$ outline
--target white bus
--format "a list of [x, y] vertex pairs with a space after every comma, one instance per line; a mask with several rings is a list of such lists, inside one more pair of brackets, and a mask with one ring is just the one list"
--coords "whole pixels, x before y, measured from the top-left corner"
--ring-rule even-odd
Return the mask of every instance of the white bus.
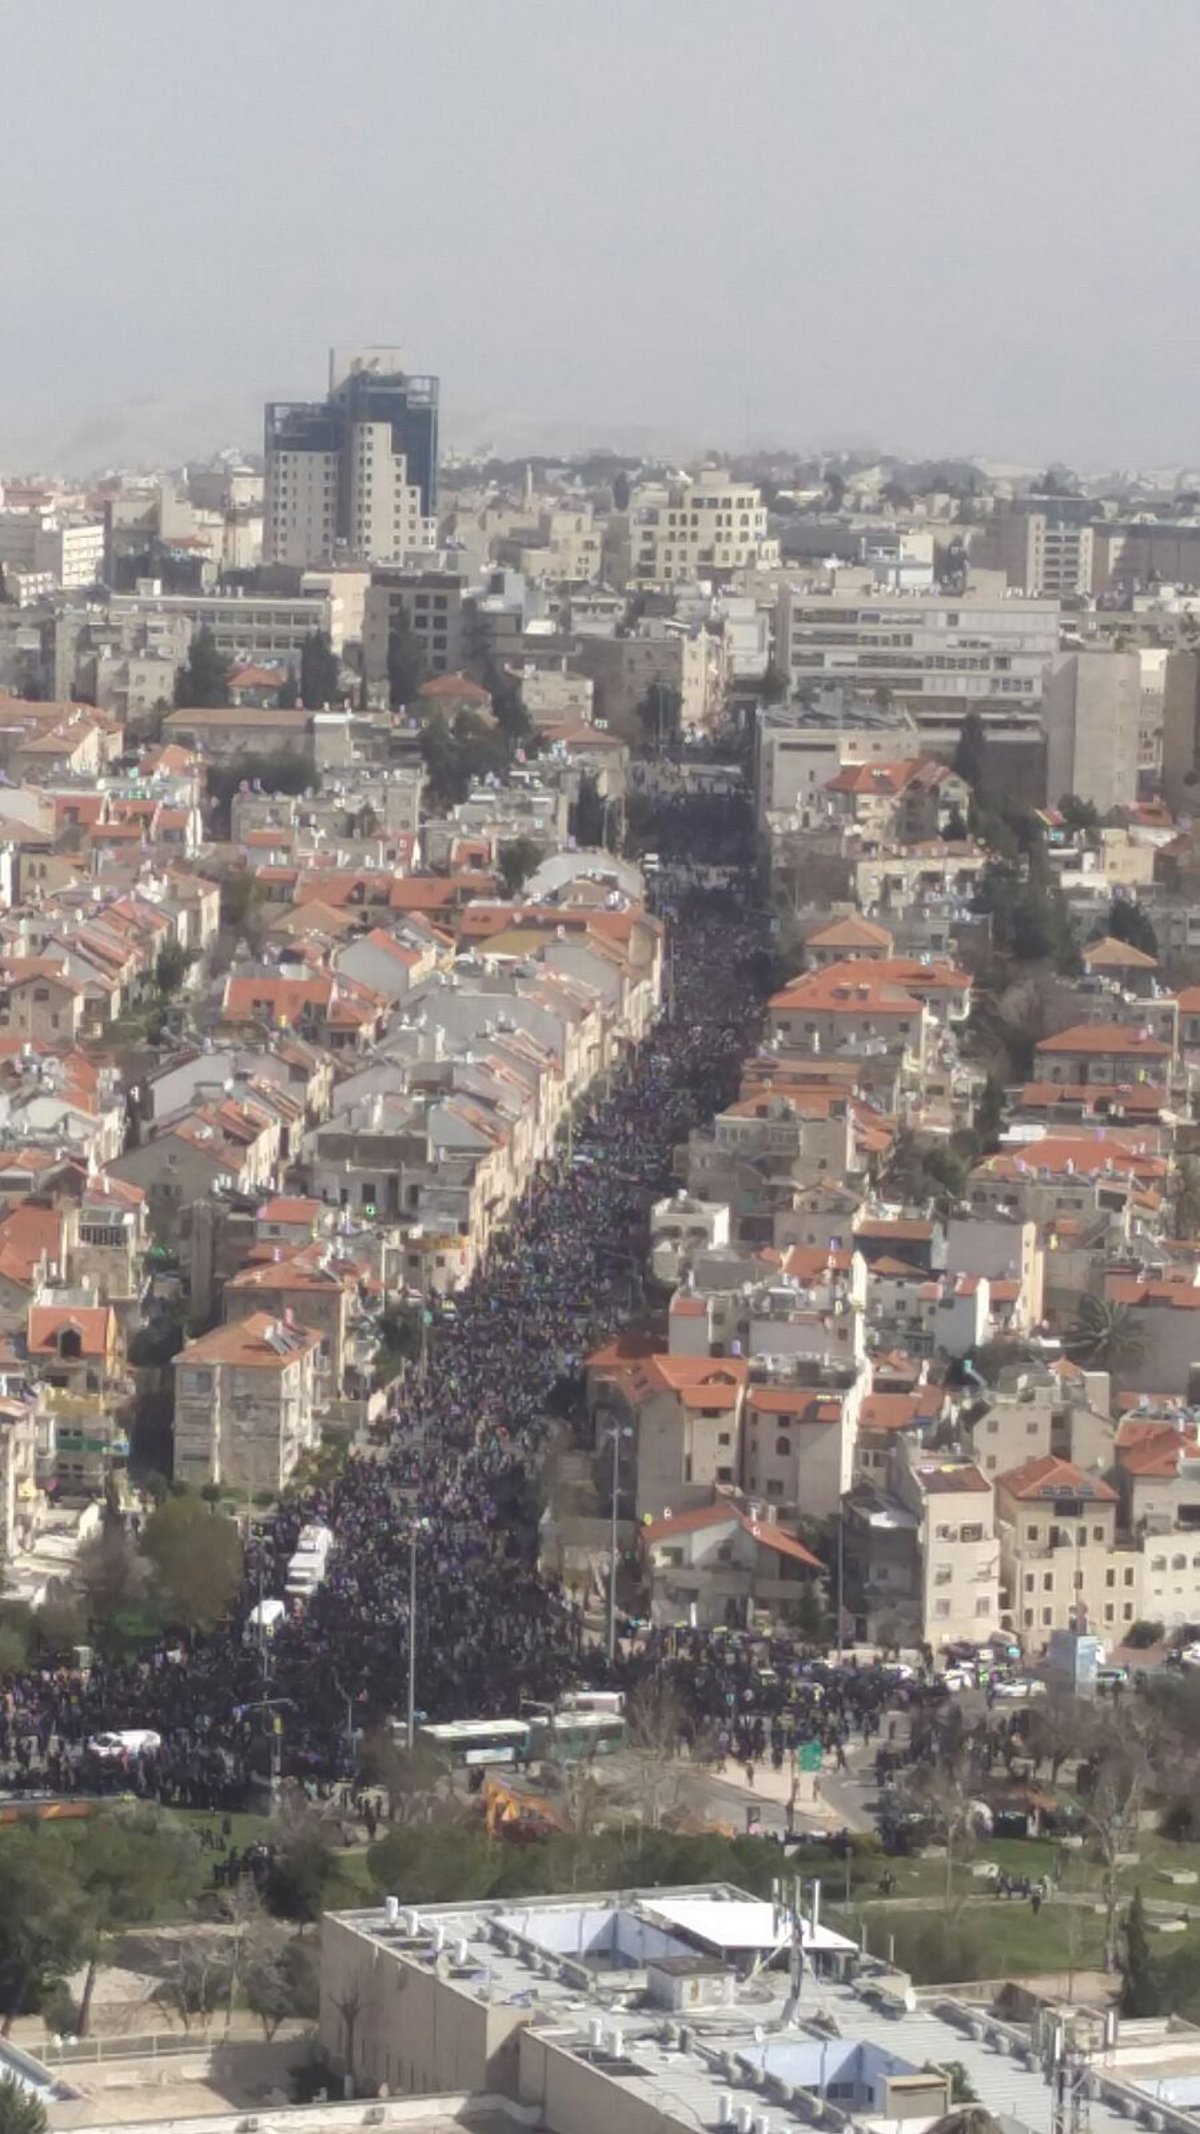
[[417, 1730], [417, 1741], [433, 1749], [455, 1768], [475, 1768], [493, 1765], [511, 1765], [527, 1756], [531, 1729], [526, 1721], [477, 1719], [437, 1724], [423, 1724]]
[[597, 1756], [611, 1754], [623, 1747], [625, 1739], [625, 1719], [618, 1711], [585, 1709], [581, 1710], [561, 1710], [554, 1714], [535, 1717], [530, 1724], [530, 1754], [536, 1759], [566, 1762], [587, 1761]]

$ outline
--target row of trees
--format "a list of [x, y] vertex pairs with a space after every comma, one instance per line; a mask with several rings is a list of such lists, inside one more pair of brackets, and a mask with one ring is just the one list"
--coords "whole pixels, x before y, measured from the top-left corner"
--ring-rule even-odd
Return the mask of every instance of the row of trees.
[[[243, 2000], [259, 2018], [268, 2037], [288, 2014], [315, 2014], [315, 1958], [312, 1949], [281, 1931], [283, 1920], [303, 1929], [350, 1892], [337, 1856], [318, 1828], [304, 1819], [271, 1831], [271, 1859], [259, 1882], [246, 1876], [227, 1890], [208, 1890], [208, 1862], [194, 1831], [184, 1820], [145, 1804], [127, 1804], [72, 1825], [20, 1826], [0, 1834], [0, 2024], [7, 2035], [15, 2019], [40, 2013], [49, 2027], [83, 2036], [88, 2032], [97, 1980], [116, 1938], [134, 1928], [180, 1921], [205, 1909], [213, 1925], [202, 1937], [181, 1936], [165, 1966], [156, 1999], [185, 2025]], [[67, 1982], [81, 1981], [77, 1999]]]

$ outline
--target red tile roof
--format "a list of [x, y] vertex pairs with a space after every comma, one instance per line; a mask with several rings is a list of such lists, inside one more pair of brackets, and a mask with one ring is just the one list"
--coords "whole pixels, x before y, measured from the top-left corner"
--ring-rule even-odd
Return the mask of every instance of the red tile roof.
[[1089, 1475], [1070, 1461], [1048, 1454], [1032, 1458], [997, 1478], [997, 1486], [1018, 1501], [1032, 1502], [1074, 1497], [1087, 1502], [1116, 1503], [1118, 1493], [1098, 1476]]

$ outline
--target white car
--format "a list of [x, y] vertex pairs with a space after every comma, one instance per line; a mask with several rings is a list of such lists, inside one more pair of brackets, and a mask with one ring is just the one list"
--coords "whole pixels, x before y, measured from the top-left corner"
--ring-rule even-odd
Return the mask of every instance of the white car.
[[1200, 1667], [1200, 1643], [1192, 1643], [1181, 1649], [1179, 1656], [1180, 1664], [1189, 1668], [1195, 1668]]
[[1046, 1694], [1046, 1686], [1040, 1679], [1023, 1677], [1012, 1680], [999, 1680], [991, 1683], [990, 1688], [996, 1699], [1003, 1701], [1024, 1701]]
[[147, 1729], [131, 1729], [121, 1731], [100, 1733], [88, 1742], [88, 1751], [102, 1760], [114, 1760], [122, 1757], [148, 1755], [162, 1748], [161, 1736], [157, 1732]]
[[978, 1685], [975, 1670], [964, 1666], [955, 1666], [945, 1670], [942, 1680], [947, 1690], [957, 1692], [974, 1688]]

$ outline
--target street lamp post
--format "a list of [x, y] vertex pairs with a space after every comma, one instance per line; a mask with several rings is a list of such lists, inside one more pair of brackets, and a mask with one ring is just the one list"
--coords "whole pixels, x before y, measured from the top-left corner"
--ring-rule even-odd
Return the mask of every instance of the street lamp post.
[[614, 1661], [616, 1653], [617, 1586], [618, 1568], [618, 1523], [621, 1441], [630, 1439], [633, 1434], [631, 1426], [612, 1423], [603, 1435], [611, 1444], [612, 1460], [610, 1511], [610, 1557], [608, 1591], [607, 1632], [607, 1655], [610, 1666]]
[[411, 1756], [415, 1744], [416, 1678], [417, 1584], [417, 1522], [413, 1522], [409, 1534], [409, 1586], [408, 1659], [406, 1726], [406, 1749]]

